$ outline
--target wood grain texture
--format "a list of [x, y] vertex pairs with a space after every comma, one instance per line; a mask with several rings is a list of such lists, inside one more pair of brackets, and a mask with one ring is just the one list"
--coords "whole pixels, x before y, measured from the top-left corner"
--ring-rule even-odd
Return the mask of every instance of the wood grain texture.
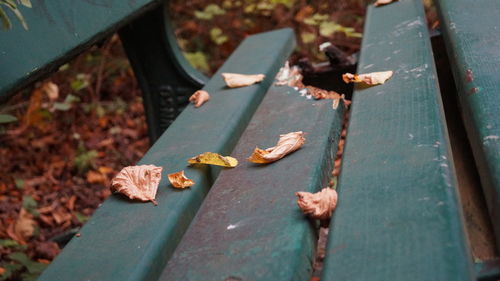
[[494, 0], [477, 2], [468, 0], [439, 0], [437, 4], [444, 36], [462, 109], [462, 115], [475, 158], [494, 230], [496, 235], [497, 249], [500, 250], [500, 94], [500, 2]]
[[341, 174], [339, 181], [339, 202], [332, 218], [322, 280], [473, 280], [473, 270], [457, 194], [456, 178], [451, 155], [439, 90], [422, 3], [416, 0], [402, 0], [386, 6], [375, 8], [370, 5], [366, 22], [358, 73], [391, 70], [395, 72], [393, 77], [383, 85], [366, 88], [357, 87], [354, 94]]
[[[248, 37], [237, 49], [204, 88], [211, 96], [211, 100], [200, 108], [187, 107], [138, 164], [152, 164], [163, 167], [163, 175], [156, 198], [158, 206], [146, 203], [133, 202], [118, 194], [113, 195], [107, 199], [80, 231], [81, 237], [73, 238], [38, 280], [43, 281], [130, 280], [156, 280], [197, 211], [220, 169], [188, 167], [187, 159], [204, 152], [216, 152], [225, 155], [230, 154], [241, 134], [273, 81], [276, 74], [295, 46], [293, 31], [289, 28]], [[240, 89], [227, 89], [220, 75], [221, 72], [252, 73], [263, 73], [267, 77], [262, 83]], [[186, 190], [179, 191], [170, 186], [166, 174], [185, 170], [187, 176], [197, 183]]]
[[[326, 186], [331, 176], [331, 172], [342, 125], [343, 109], [342, 103], [337, 110], [332, 110], [332, 100], [310, 100], [300, 96], [300, 93], [287, 86], [273, 87], [267, 94], [238, 143], [232, 155], [241, 161], [236, 168], [223, 170], [209, 193], [197, 215], [161, 276], [160, 280], [192, 280], [208, 281], [215, 280], [310, 280], [317, 235], [315, 225], [305, 217], [297, 206], [295, 192], [300, 191], [315, 192]], [[256, 164], [246, 161], [256, 147], [267, 148], [275, 145], [279, 135], [296, 131], [304, 131], [306, 140], [303, 147], [282, 159], [270, 164]]]

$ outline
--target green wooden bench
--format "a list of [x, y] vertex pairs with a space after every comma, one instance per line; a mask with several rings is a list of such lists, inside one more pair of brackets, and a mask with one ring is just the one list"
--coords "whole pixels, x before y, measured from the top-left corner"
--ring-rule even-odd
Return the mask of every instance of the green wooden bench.
[[[310, 280], [319, 226], [304, 216], [296, 206], [295, 191], [319, 191], [330, 179], [344, 114], [343, 105], [333, 110], [331, 100], [308, 100], [291, 87], [272, 85], [274, 77], [294, 47], [293, 31], [286, 29], [255, 35], [246, 39], [213, 77], [207, 79], [190, 68], [176, 49], [164, 6], [156, 1], [137, 1], [121, 3], [86, 1], [72, 3], [80, 15], [48, 16], [46, 10], [61, 13], [62, 1], [45, 4], [41, 1], [25, 16], [39, 21], [27, 34], [19, 30], [7, 34], [6, 44], [0, 44], [0, 54], [15, 70], [0, 67], [0, 93], [5, 96], [41, 77], [74, 55], [118, 29], [143, 91], [152, 139], [158, 139], [139, 164], [153, 164], [164, 167], [164, 174], [184, 169], [197, 184], [182, 192], [172, 189], [164, 176], [157, 195], [158, 206], [132, 202], [114, 194], [107, 200], [41, 276], [40, 280]], [[458, 186], [434, 60], [422, 4], [416, 0], [401, 0], [393, 4], [368, 10], [358, 73], [393, 70], [395, 75], [383, 85], [371, 87], [355, 87], [344, 160], [338, 185], [339, 203], [332, 219], [322, 280], [496, 280], [499, 266], [492, 262], [474, 264], [469, 247], [458, 192]], [[457, 47], [470, 33], [483, 34], [485, 42], [497, 42], [465, 19], [465, 0], [441, 1], [442, 26], [455, 75], [462, 106], [471, 108], [464, 118], [474, 117], [467, 127], [493, 222], [497, 231], [498, 185], [498, 151], [494, 152], [499, 119], [493, 113], [498, 105], [494, 92], [499, 76], [490, 75], [498, 61], [499, 52], [491, 49], [480, 51]], [[273, 146], [279, 134], [300, 130], [307, 132], [305, 145], [299, 150], [275, 163], [263, 166], [245, 162], [255, 147]], [[186, 159], [206, 151], [230, 154], [240, 160], [240, 165], [233, 169], [186, 167]], [[175, 112], [169, 111], [170, 105], [200, 86], [212, 94], [210, 102], [198, 109], [188, 106], [162, 135], [161, 130], [169, 125]], [[220, 76], [221, 72], [262, 73], [267, 77], [262, 83], [239, 89], [226, 89]], [[23, 42], [27, 45], [35, 38], [49, 42], [65, 42], [52, 49], [30, 53], [31, 59], [19, 60], [23, 52], [16, 47]], [[468, 58], [482, 57], [488, 71], [473, 67]], [[492, 19], [496, 5], [490, 0], [490, 6], [474, 7], [475, 11], [490, 10]], [[45, 40], [41, 30], [57, 30]], [[83, 14], [91, 14], [95, 21], [84, 20]], [[467, 90], [475, 88], [477, 96], [467, 95]], [[473, 81], [464, 81], [472, 68]]]

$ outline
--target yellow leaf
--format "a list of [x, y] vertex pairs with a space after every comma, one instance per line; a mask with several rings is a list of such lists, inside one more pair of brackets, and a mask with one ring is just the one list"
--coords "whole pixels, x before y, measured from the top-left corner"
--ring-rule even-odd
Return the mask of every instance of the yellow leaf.
[[232, 157], [228, 156], [222, 156], [219, 154], [211, 152], [206, 152], [192, 158], [188, 159], [188, 163], [193, 164], [205, 164], [216, 165], [226, 167], [236, 167], [238, 163], [238, 160]]
[[269, 148], [264, 150], [256, 147], [252, 155], [248, 159], [250, 162], [263, 164], [268, 163], [274, 162], [299, 149], [303, 145], [305, 141], [304, 134], [301, 130], [297, 132], [292, 132], [287, 134], [281, 135], [278, 142], [276, 146]]
[[230, 73], [222, 73], [222, 76], [227, 86], [231, 88], [242, 87], [251, 85], [262, 81], [265, 77], [263, 74], [249, 75]]
[[183, 170], [182, 171], [174, 173], [168, 174], [168, 178], [173, 187], [177, 188], [182, 189], [189, 187], [195, 184], [196, 183], [192, 180], [186, 177]]
[[111, 185], [111, 190], [119, 192], [125, 195], [131, 199], [137, 199], [143, 201], [150, 201], [154, 204], [157, 205], [155, 198], [158, 186], [161, 179], [161, 173], [163, 168], [152, 165], [142, 165], [138, 166], [129, 166], [122, 169], [113, 179]]
[[351, 82], [358, 83], [363, 82], [368, 85], [384, 84], [388, 79], [392, 77], [393, 73], [393, 71], [385, 71], [381, 72], [376, 72], [364, 74], [356, 74], [346, 73], [342, 75], [342, 77], [345, 83], [349, 83]]
[[299, 207], [304, 213], [312, 218], [317, 219], [324, 220], [330, 218], [337, 204], [338, 197], [337, 192], [333, 189], [327, 187], [316, 193], [302, 192], [295, 192], [298, 199], [297, 203]]

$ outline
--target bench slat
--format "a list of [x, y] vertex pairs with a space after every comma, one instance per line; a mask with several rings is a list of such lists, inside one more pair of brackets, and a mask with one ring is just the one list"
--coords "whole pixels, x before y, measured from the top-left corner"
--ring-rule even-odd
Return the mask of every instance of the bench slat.
[[[272, 87], [260, 106], [232, 154], [240, 160], [240, 164], [235, 168], [222, 171], [162, 275], [160, 280], [294, 280], [310, 280], [317, 234], [314, 225], [299, 211], [294, 193], [298, 191], [307, 191], [314, 192], [325, 186], [330, 177], [342, 123], [343, 113], [342, 105], [336, 110], [332, 110], [332, 100], [313, 101], [300, 96], [298, 92], [289, 87]], [[306, 132], [306, 142], [302, 148], [277, 162], [267, 165], [252, 164], [245, 160], [257, 145], [262, 148], [275, 146], [278, 135], [299, 130]]]
[[26, 19], [29, 29], [25, 31], [17, 19], [10, 13], [13, 25], [12, 30], [2, 32], [0, 38], [0, 100], [4, 100], [17, 90], [38, 79], [49, 71], [54, 70], [80, 52], [107, 36], [132, 18], [161, 5], [160, 1], [147, 0], [127, 1], [76, 1], [52, 0], [50, 1], [32, 1], [32, 8], [27, 8], [20, 5], [20, 11]]
[[[158, 206], [154, 206], [150, 203], [134, 203], [120, 195], [111, 195], [81, 230], [81, 237], [73, 238], [61, 253], [41, 276], [39, 281], [72, 280], [155, 280], [158, 276], [177, 245], [218, 173], [219, 169], [202, 169], [188, 168], [186, 160], [191, 157], [207, 151], [229, 154], [249, 121], [273, 80], [275, 75], [295, 46], [293, 31], [289, 28], [248, 37], [238, 48], [204, 88], [211, 94], [211, 100], [198, 109], [188, 106], [141, 160], [139, 164], [153, 164], [164, 168], [157, 196]], [[266, 78], [261, 84], [235, 89], [226, 88], [220, 74], [222, 72], [253, 73], [264, 73]], [[178, 191], [169, 186], [166, 174], [184, 170], [197, 184], [186, 190]]]
[[495, 234], [497, 243], [497, 249], [500, 250], [500, 94], [500, 28], [499, 24], [500, 6], [499, 1], [481, 1], [480, 4], [462, 0], [441, 0], [437, 1], [441, 24], [449, 57], [458, 91], [459, 100], [462, 108], [462, 115], [479, 173]]
[[341, 174], [339, 180], [339, 202], [331, 222], [322, 280], [473, 280], [473, 269], [465, 235], [460, 206], [457, 199], [456, 180], [429, 37], [422, 5], [418, 0], [402, 0], [380, 8], [369, 7], [366, 23], [358, 72], [363, 73], [375, 71], [394, 70], [394, 76], [384, 84], [368, 88], [357, 87], [354, 94]]

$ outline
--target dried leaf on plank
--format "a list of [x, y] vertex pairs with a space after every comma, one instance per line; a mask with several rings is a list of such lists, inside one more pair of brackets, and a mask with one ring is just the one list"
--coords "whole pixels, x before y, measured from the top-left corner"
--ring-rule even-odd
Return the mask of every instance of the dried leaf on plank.
[[199, 90], [194, 93], [194, 94], [190, 96], [189, 101], [194, 104], [195, 107], [197, 108], [204, 104], [204, 103], [210, 99], [210, 97], [209, 93], [203, 90]]
[[261, 82], [265, 77], [266, 76], [262, 74], [248, 75], [232, 73], [222, 73], [222, 76], [225, 82], [228, 87], [233, 88], [248, 86]]
[[191, 164], [207, 164], [220, 166], [227, 167], [236, 167], [238, 163], [238, 160], [232, 157], [228, 156], [223, 156], [217, 153], [210, 152], [206, 152], [196, 156], [189, 159], [188, 158], [188, 163]]
[[397, 1], [399, 0], [377, 0], [374, 4], [375, 7], [386, 5]]
[[125, 195], [131, 199], [135, 199], [143, 201], [150, 201], [154, 204], [157, 205], [155, 198], [158, 186], [161, 179], [161, 173], [163, 168], [152, 165], [142, 165], [138, 166], [129, 166], [122, 169], [113, 179], [111, 185], [111, 190], [119, 192]]
[[182, 189], [189, 187], [195, 184], [196, 183], [192, 180], [186, 177], [184, 173], [184, 170], [182, 170], [182, 171], [174, 173], [168, 174], [168, 178], [173, 187], [177, 188]]
[[264, 150], [256, 147], [252, 155], [247, 160], [254, 163], [262, 163], [260, 164], [270, 163], [276, 161], [297, 150], [303, 145], [305, 141], [304, 134], [302, 131], [299, 131], [286, 134], [280, 136], [279, 140], [276, 146], [269, 148]]
[[295, 192], [298, 199], [297, 203], [302, 212], [312, 218], [317, 219], [324, 220], [330, 218], [337, 204], [338, 197], [337, 192], [333, 189], [327, 187], [316, 193], [304, 192]]
[[342, 77], [345, 83], [352, 83], [350, 82], [358, 83], [363, 82], [368, 85], [372, 85], [383, 84], [393, 75], [393, 71], [383, 71], [381, 72], [376, 72], [364, 74], [356, 74], [346, 73], [342, 75]]

